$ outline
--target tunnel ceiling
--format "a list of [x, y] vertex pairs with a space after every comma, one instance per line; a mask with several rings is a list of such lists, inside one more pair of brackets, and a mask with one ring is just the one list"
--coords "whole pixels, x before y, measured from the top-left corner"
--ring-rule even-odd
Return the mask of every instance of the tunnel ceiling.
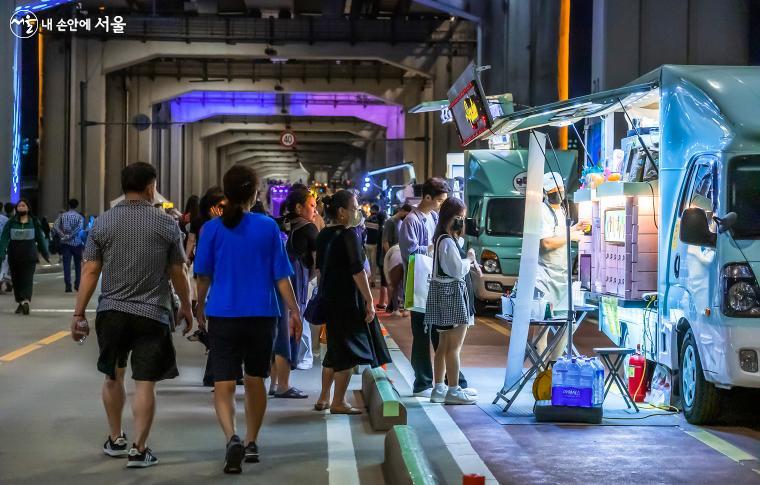
[[117, 72], [128, 76], [163, 77], [211, 82], [231, 81], [235, 79], [250, 79], [254, 82], [261, 79], [280, 80], [291, 78], [306, 81], [310, 79], [323, 79], [327, 80], [338, 79], [377, 81], [392, 79], [403, 83], [407, 70], [376, 60], [303, 60], [279, 58], [240, 60], [242, 59], [171, 57], [173, 58], [157, 58], [127, 68]]
[[341, 0], [190, 0], [84, 0], [83, 6], [96, 9], [102, 6], [111, 9], [134, 13], [172, 15], [210, 14], [248, 16], [264, 16], [272, 14], [282, 17], [293, 15], [338, 15], [343, 14], [374, 17], [393, 16], [443, 17], [443, 12], [417, 4], [410, 0], [354, 0], [349, 2]]

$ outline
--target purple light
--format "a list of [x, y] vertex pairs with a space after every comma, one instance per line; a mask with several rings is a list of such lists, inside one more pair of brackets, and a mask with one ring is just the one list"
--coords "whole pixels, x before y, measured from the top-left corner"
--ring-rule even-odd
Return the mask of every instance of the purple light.
[[[388, 138], [403, 138], [405, 131], [405, 114], [400, 106], [386, 103], [378, 98], [361, 93], [293, 93], [289, 95], [288, 114], [295, 117], [305, 116], [334, 117], [354, 117], [384, 127]], [[177, 97], [170, 102], [172, 118], [174, 122], [187, 123], [196, 122], [210, 117], [226, 115], [265, 116], [281, 114], [276, 93], [260, 92], [206, 91], [195, 91]]]

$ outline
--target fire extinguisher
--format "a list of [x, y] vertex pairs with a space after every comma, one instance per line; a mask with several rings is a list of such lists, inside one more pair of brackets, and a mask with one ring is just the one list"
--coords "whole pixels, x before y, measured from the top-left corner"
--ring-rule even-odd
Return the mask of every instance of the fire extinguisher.
[[645, 375], [646, 359], [642, 354], [640, 343], [637, 347], [636, 353], [629, 358], [628, 366], [628, 388], [635, 402], [643, 402], [646, 394], [646, 386], [644, 382]]

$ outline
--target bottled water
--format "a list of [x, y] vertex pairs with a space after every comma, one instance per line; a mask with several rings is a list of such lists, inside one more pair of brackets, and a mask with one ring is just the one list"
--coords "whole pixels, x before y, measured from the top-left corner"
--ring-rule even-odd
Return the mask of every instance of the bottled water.
[[595, 374], [594, 390], [595, 388], [594, 397], [595, 397], [594, 401], [595, 405], [602, 405], [604, 400], [604, 387], [605, 371], [604, 366], [598, 358], [593, 358], [592, 363], [596, 371]]
[[566, 387], [580, 387], [580, 379], [581, 367], [579, 363], [574, 356], [570, 361], [567, 366], [567, 371], [566, 378], [563, 384]]
[[581, 370], [580, 375], [580, 387], [585, 388], [594, 388], [595, 369], [590, 359], [585, 358], [580, 361]]
[[562, 386], [565, 380], [565, 376], [567, 372], [567, 363], [565, 357], [560, 357], [556, 362], [553, 367], [552, 372], [552, 388]]

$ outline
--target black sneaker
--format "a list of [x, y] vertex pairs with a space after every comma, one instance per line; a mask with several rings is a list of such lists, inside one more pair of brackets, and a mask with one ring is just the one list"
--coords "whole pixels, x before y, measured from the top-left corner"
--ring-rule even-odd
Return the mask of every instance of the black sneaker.
[[241, 440], [237, 435], [233, 435], [230, 439], [226, 447], [226, 451], [224, 473], [231, 474], [238, 474], [242, 472], [241, 464], [245, 455], [245, 449]]
[[65, 293], [72, 293], [72, 289], [71, 287], [67, 287], [66, 289], [65, 287]]
[[245, 463], [259, 463], [259, 455], [258, 448], [255, 442], [250, 442], [245, 448]]
[[142, 454], [134, 443], [128, 453], [128, 459], [127, 468], [145, 468], [158, 464], [158, 459], [152, 453], [150, 449], [146, 447]]
[[113, 457], [120, 457], [127, 456], [129, 452], [128, 449], [128, 442], [124, 433], [123, 433], [115, 440], [111, 439], [110, 434], [107, 440], [104, 444], [103, 449], [104, 454]]
[[19, 304], [16, 310], [15, 309], [15, 314], [22, 314], [23, 310], [23, 308], [22, 304]]
[[22, 314], [25, 315], [29, 315], [30, 313], [30, 307], [28, 302], [24, 302], [21, 304], [22, 310]]

